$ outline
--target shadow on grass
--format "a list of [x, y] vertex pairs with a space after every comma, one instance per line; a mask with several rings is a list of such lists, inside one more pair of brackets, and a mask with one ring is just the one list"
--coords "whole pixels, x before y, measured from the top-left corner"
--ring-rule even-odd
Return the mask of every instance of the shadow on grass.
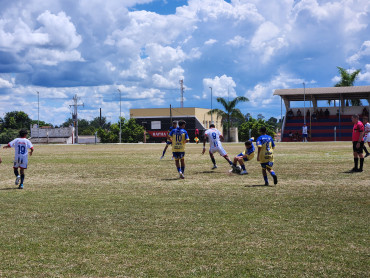
[[273, 185], [257, 184], [259, 185], [245, 185], [245, 187], [272, 187]]
[[210, 170], [208, 170], [204, 171], [194, 172], [197, 174], [207, 174], [211, 173], [218, 174], [225, 174], [222, 172], [218, 172]]
[[18, 190], [18, 187], [14, 187], [12, 188], [0, 188], [0, 190]]
[[349, 171], [345, 171], [341, 173], [348, 174], [353, 174], [362, 173], [360, 172], [356, 172], [351, 170], [347, 170]]
[[180, 178], [178, 177], [174, 177], [176, 178], [168, 178], [160, 179], [163, 181], [171, 181], [180, 180]]

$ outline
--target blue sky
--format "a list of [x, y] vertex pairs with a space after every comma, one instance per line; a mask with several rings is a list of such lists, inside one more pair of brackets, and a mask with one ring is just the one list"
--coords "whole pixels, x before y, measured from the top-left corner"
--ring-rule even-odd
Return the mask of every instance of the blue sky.
[[0, 118], [8, 111], [21, 110], [29, 114], [31, 118], [37, 119], [38, 110], [37, 91], [40, 97], [40, 120], [61, 125], [71, 114], [72, 97], [77, 94], [84, 106], [79, 108], [79, 117], [90, 120], [99, 115], [99, 108], [111, 123], [117, 121], [120, 109], [118, 88], [122, 93], [122, 116], [129, 118], [129, 108], [180, 107], [180, 79], [184, 79], [184, 107], [210, 108], [210, 87], [213, 87], [213, 108], [222, 108], [216, 102], [216, 97], [233, 98], [241, 95], [251, 100], [238, 106], [244, 114], [249, 113], [256, 117], [260, 112], [266, 117], [280, 117], [280, 98], [272, 95], [275, 89], [288, 88], [302, 88], [305, 81], [307, 87], [332, 87], [339, 79], [337, 65], [350, 70], [361, 69], [356, 85], [370, 85], [370, 0], [321, 1], [317, 0], [229, 0], [63, 0], [0, 0]]

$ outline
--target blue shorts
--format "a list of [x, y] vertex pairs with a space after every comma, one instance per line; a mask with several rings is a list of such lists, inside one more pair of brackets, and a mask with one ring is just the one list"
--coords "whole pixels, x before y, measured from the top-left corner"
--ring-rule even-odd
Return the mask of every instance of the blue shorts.
[[[239, 157], [241, 156], [245, 156], [243, 155], [245, 154], [241, 153], [237, 155]], [[244, 161], [248, 161], [248, 158], [244, 158], [244, 157], [243, 158]]]
[[272, 169], [273, 166], [273, 162], [267, 162], [265, 163], [261, 163], [261, 167], [264, 169]]
[[185, 154], [185, 152], [173, 152], [173, 156], [175, 160], [179, 160], [183, 158], [184, 158]]
[[302, 138], [305, 138], [309, 136], [306, 134], [302, 134]]

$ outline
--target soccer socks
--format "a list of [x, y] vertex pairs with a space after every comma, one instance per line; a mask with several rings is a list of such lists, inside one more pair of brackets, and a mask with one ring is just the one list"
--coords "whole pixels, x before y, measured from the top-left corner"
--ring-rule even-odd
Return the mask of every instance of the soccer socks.
[[185, 166], [180, 168], [182, 173], [184, 173], [185, 169]]
[[354, 168], [357, 169], [358, 169], [358, 163], [359, 159], [358, 158], [354, 158]]
[[368, 156], [369, 153], [365, 145], [364, 144], [363, 149]]
[[18, 169], [14, 168], [14, 172], [15, 176], [19, 176], [19, 174]]
[[264, 177], [265, 184], [268, 184], [268, 179], [267, 175], [262, 177]]
[[213, 156], [212, 158], [211, 156], [211, 160], [214, 165], [216, 165], [216, 162]]
[[179, 167], [177, 167], [178, 172], [181, 172], [181, 168]]
[[21, 177], [20, 183], [22, 186], [25, 178], [25, 175], [23, 175], [25, 174], [21, 175]]
[[162, 156], [164, 156], [166, 152], [166, 150], [163, 150]]
[[360, 158], [360, 165], [359, 170], [361, 170], [362, 172], [363, 168], [364, 158]]
[[244, 163], [242, 166], [241, 164], [241, 168], [244, 170], [246, 170]]

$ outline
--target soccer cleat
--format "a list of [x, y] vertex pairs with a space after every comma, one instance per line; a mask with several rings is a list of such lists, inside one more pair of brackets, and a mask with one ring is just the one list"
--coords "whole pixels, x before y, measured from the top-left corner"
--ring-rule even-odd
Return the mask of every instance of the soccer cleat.
[[184, 179], [185, 177], [183, 173], [181, 172], [179, 172], [179, 175], [181, 179]]
[[23, 189], [23, 184], [20, 184], [18, 188], [21, 189]]
[[367, 153], [364, 158], [368, 157], [370, 154], [370, 153]]
[[216, 164], [210, 169], [214, 170], [212, 169], [217, 169], [218, 168]]
[[275, 175], [272, 176], [273, 178], [275, 186], [278, 182], [277, 176]]
[[267, 182], [265, 182], [265, 186], [269, 186], [269, 183]]
[[161, 156], [160, 159], [161, 160], [165, 157], [163, 156]]
[[363, 172], [363, 169], [359, 168], [358, 170], [357, 168], [357, 172]]
[[18, 185], [20, 181], [21, 176], [20, 178], [19, 174], [16, 178], [15, 183], [15, 185]]
[[240, 175], [245, 175], [249, 173], [245, 170], [242, 170], [240, 173]]
[[358, 172], [358, 168], [355, 168], [355, 167], [351, 169], [350, 172]]

